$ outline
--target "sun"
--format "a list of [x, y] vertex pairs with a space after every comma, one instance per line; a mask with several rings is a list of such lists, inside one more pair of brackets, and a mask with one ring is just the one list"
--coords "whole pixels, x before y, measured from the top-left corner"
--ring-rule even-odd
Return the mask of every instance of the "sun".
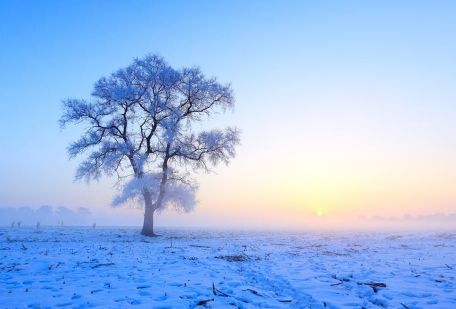
[[318, 217], [322, 217], [323, 216], [323, 212], [321, 211], [319, 211], [316, 213]]

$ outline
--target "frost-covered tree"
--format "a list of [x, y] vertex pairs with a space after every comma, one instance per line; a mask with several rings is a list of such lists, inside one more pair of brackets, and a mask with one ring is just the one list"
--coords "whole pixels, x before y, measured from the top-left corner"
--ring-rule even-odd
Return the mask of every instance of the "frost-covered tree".
[[86, 153], [86, 158], [80, 165], [76, 174], [76, 179], [97, 180], [104, 174], [117, 177], [123, 187], [120, 193], [113, 201], [114, 206], [122, 205], [129, 200], [139, 200], [144, 206], [145, 212], [142, 233], [148, 236], [154, 236], [153, 221], [154, 213], [171, 206], [184, 211], [191, 211], [196, 203], [195, 195], [196, 185], [189, 175], [193, 169], [202, 169], [206, 171], [220, 162], [228, 163], [235, 155], [235, 147], [239, 142], [239, 131], [234, 128], [196, 132], [195, 124], [202, 122], [215, 113], [232, 107], [234, 102], [231, 85], [222, 85], [214, 78], [206, 78], [198, 68], [173, 69], [158, 55], [151, 55], [141, 59], [135, 59], [131, 65], [112, 74], [106, 78], [102, 78], [95, 84], [91, 101], [71, 99], [63, 101], [64, 111], [59, 123], [64, 127], [69, 124], [83, 124], [84, 130], [81, 138], [70, 145], [68, 149], [71, 158]]

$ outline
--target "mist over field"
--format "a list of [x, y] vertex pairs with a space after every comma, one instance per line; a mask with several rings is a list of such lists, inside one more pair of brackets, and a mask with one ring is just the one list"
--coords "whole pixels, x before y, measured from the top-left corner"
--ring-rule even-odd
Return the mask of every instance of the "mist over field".
[[[305, 231], [322, 232], [329, 231], [342, 233], [352, 231], [388, 232], [403, 231], [443, 231], [456, 231], [456, 213], [450, 214], [437, 213], [429, 215], [405, 215], [398, 217], [387, 217], [381, 216], [365, 217], [361, 216], [340, 218], [320, 217], [313, 215], [299, 219], [282, 216], [278, 216], [273, 220], [269, 217], [264, 217], [259, 214], [256, 220], [237, 218], [226, 218], [223, 224], [210, 222], [218, 220], [216, 214], [211, 217], [198, 214], [180, 214], [172, 212], [165, 212], [157, 216], [159, 221], [158, 228], [172, 227], [177, 228], [201, 228], [211, 230], [237, 230], [290, 231]], [[103, 211], [99, 212], [94, 212], [84, 207], [73, 209], [62, 207], [41, 206], [37, 208], [26, 207], [14, 208], [0, 208], [0, 226], [10, 226], [14, 223], [21, 222], [22, 226], [35, 227], [38, 221], [41, 226], [91, 226], [95, 223], [98, 227], [105, 226], [109, 227], [118, 226], [129, 226], [139, 229], [144, 212], [140, 209], [116, 209], [107, 214]], [[267, 220], [272, 220], [266, 224]]]
[[456, 1], [398, 1], [202, 0], [188, 1], [108, 0], [57, 1], [0, 0], [0, 308], [193, 308], [432, 309], [456, 309]]

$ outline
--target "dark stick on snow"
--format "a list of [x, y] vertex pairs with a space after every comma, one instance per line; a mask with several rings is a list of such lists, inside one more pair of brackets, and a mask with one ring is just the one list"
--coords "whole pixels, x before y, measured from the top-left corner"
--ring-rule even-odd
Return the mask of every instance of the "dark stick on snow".
[[231, 297], [231, 296], [221, 291], [216, 288], [214, 283], [213, 282], [212, 290], [214, 295], [217, 295], [225, 297]]
[[113, 263], [102, 263], [95, 265], [91, 268], [93, 269], [103, 266], [110, 266], [115, 264]]

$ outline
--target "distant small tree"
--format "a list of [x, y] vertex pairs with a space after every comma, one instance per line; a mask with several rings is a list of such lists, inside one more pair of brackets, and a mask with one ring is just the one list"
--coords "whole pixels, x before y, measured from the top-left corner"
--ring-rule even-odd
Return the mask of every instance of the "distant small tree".
[[191, 169], [202, 169], [206, 171], [220, 162], [228, 163], [231, 158], [235, 156], [235, 147], [239, 142], [239, 131], [234, 128], [196, 132], [196, 124], [204, 121], [215, 113], [233, 107], [234, 101], [231, 86], [221, 84], [214, 78], [206, 78], [198, 68], [173, 69], [158, 55], [151, 55], [141, 59], [135, 59], [131, 65], [114, 73], [110, 77], [100, 79], [95, 85], [92, 93], [93, 101], [68, 99], [64, 101], [64, 111], [60, 121], [62, 128], [70, 123], [84, 123], [85, 130], [81, 138], [70, 145], [68, 151], [71, 158], [90, 150], [86, 159], [80, 164], [75, 178], [90, 180], [99, 179], [102, 174], [117, 177], [123, 186], [120, 194], [113, 201], [114, 206], [120, 205], [132, 199], [140, 199], [145, 209], [142, 235], [154, 236], [154, 213], [170, 206], [189, 212], [196, 204], [195, 193], [197, 186], [190, 176]]

